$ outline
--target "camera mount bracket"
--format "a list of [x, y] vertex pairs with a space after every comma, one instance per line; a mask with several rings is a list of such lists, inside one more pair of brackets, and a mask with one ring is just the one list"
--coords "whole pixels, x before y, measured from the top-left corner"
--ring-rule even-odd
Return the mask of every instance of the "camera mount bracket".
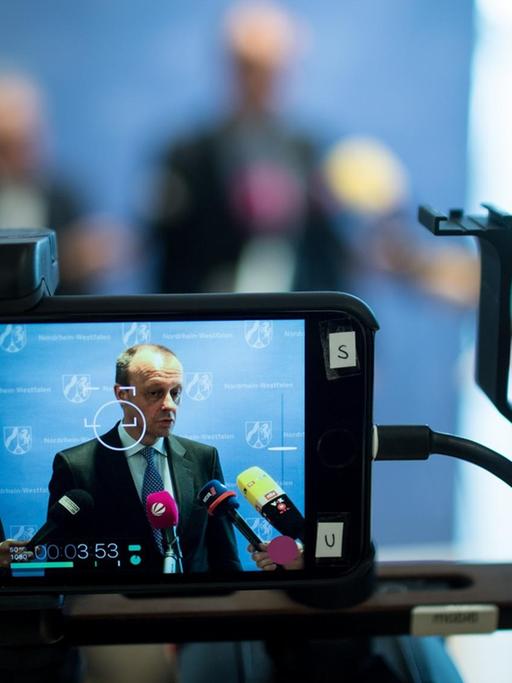
[[512, 422], [512, 408], [508, 395], [510, 363], [511, 331], [512, 244], [512, 215], [491, 204], [481, 204], [488, 212], [486, 216], [466, 216], [461, 209], [451, 209], [447, 216], [427, 206], [419, 206], [418, 221], [436, 236], [471, 236], [477, 238], [481, 259], [481, 275], [478, 320], [476, 374], [476, 381], [494, 405], [508, 420]]

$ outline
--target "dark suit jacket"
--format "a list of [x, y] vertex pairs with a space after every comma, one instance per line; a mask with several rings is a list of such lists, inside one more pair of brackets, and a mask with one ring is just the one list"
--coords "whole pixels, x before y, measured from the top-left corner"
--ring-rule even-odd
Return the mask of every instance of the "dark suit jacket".
[[[160, 193], [149, 221], [157, 253], [160, 259], [158, 291], [187, 293], [211, 291], [211, 273], [220, 270], [233, 274], [243, 249], [249, 240], [250, 230], [233, 214], [222, 171], [222, 150], [232, 134], [234, 120], [228, 119], [218, 125], [182, 139], [164, 153], [161, 163]], [[293, 134], [278, 120], [272, 120], [269, 126], [297, 160], [311, 183], [305, 198], [305, 223], [303, 233], [295, 246], [297, 263], [293, 290], [343, 289], [343, 277], [347, 268], [348, 252], [340, 235], [335, 234], [331, 218], [326, 209], [313, 191], [316, 161], [313, 147], [306, 138]]]
[[[87, 523], [86, 537], [95, 542], [118, 541], [125, 543], [142, 543], [145, 550], [144, 567], [161, 574], [163, 561], [155, 545], [150, 526], [130, 472], [124, 451], [110, 450], [94, 439], [78, 446], [64, 450], [55, 456], [50, 486], [49, 508], [70, 489], [82, 489], [90, 493], [94, 501], [93, 521]], [[225, 518], [209, 517], [203, 505], [197, 501], [197, 494], [206, 482], [212, 479], [224, 480], [217, 452], [213, 447], [180, 437], [171, 436], [165, 440], [175, 496], [179, 511], [178, 533], [183, 554], [184, 572], [231, 572], [241, 570], [232, 524]], [[117, 426], [100, 438], [115, 447], [121, 447]]]

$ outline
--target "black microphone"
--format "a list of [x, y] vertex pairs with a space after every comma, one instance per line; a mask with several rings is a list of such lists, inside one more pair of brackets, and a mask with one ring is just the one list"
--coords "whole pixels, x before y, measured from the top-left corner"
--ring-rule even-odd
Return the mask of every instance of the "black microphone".
[[35, 546], [44, 544], [49, 541], [56, 530], [60, 532], [81, 526], [87, 519], [91, 517], [94, 506], [94, 502], [92, 497], [87, 491], [80, 489], [74, 489], [69, 491], [64, 495], [49, 509], [46, 523], [39, 529], [26, 546], [28, 550], [33, 550]]
[[198, 495], [198, 499], [207, 509], [209, 516], [222, 515], [228, 516], [235, 526], [256, 550], [260, 550], [262, 540], [257, 536], [238, 512], [239, 504], [236, 498], [236, 493], [228, 489], [223, 483], [218, 480], [211, 480], [203, 486]]
[[303, 516], [277, 482], [258, 466], [253, 466], [240, 473], [237, 478], [237, 484], [240, 490], [251, 505], [281, 534], [304, 542], [304, 531], [305, 521]]

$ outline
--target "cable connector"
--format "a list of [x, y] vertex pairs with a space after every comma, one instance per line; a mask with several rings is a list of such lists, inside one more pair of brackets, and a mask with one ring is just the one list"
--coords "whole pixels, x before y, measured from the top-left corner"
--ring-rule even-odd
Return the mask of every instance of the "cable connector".
[[427, 425], [412, 426], [388, 425], [384, 426], [380, 425], [374, 425], [374, 447], [373, 456], [375, 460], [426, 460], [432, 452], [431, 447], [431, 441], [432, 431]]

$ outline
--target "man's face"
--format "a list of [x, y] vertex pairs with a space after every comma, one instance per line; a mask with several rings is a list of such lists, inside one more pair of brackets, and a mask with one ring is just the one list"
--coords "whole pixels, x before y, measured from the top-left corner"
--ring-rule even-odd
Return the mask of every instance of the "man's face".
[[[146, 419], [146, 430], [141, 443], [145, 445], [152, 445], [159, 438], [168, 436], [174, 425], [182, 391], [183, 371], [181, 364], [175, 356], [150, 349], [142, 349], [133, 357], [129, 367], [129, 389], [124, 389], [116, 384], [114, 390], [117, 399], [131, 402], [140, 409]], [[124, 412], [123, 425], [132, 438], [138, 440], [141, 434], [143, 426], [140, 414], [134, 407], [123, 402], [122, 407]]]

